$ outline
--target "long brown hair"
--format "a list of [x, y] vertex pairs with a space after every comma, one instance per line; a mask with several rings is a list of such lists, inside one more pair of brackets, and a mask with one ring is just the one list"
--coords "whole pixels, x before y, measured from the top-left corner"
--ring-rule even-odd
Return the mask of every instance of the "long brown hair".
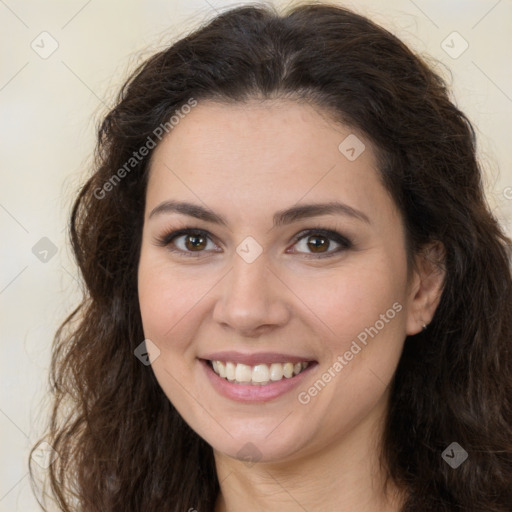
[[[255, 97], [291, 97], [308, 101], [369, 137], [379, 155], [381, 178], [398, 206], [405, 220], [409, 260], [432, 241], [444, 244], [446, 278], [440, 303], [427, 331], [408, 337], [392, 384], [390, 407], [385, 427], [383, 455], [390, 479], [408, 495], [402, 512], [443, 511], [503, 512], [512, 510], [512, 332], [510, 242], [487, 206], [475, 150], [475, 135], [468, 118], [450, 101], [444, 81], [392, 34], [363, 17], [341, 7], [314, 4], [295, 7], [280, 15], [272, 7], [248, 6], [229, 10], [149, 59], [134, 72], [99, 128], [95, 169], [75, 200], [70, 226], [71, 243], [85, 286], [84, 299], [56, 333], [50, 373], [53, 407], [46, 440], [59, 455], [48, 469], [50, 491], [62, 511], [161, 511], [212, 510], [219, 490], [211, 447], [185, 423], [165, 395], [150, 368], [134, 357], [134, 349], [144, 340], [137, 294], [137, 279], [149, 154], [135, 162], [130, 160], [163, 125], [169, 129], [169, 118], [192, 98], [239, 102]], [[456, 470], [444, 461], [441, 453], [454, 441], [468, 452], [468, 459]]]

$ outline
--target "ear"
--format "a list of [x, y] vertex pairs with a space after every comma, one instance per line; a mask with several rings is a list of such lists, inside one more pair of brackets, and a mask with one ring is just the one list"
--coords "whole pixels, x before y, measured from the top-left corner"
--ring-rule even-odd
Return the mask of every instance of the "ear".
[[443, 244], [438, 241], [428, 244], [415, 258], [415, 265], [409, 286], [408, 301], [408, 312], [406, 328], [407, 335], [412, 335], [416, 334], [422, 330], [424, 325], [428, 325], [433, 317], [440, 300], [444, 285], [446, 272], [445, 271], [445, 252]]

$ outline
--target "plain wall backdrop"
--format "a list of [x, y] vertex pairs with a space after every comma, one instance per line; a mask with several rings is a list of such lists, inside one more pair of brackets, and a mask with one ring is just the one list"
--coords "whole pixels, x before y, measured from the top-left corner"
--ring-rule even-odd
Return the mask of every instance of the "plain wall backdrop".
[[[80, 288], [67, 240], [67, 219], [75, 194], [89, 172], [97, 124], [110, 107], [120, 86], [136, 64], [224, 9], [245, 3], [216, 0], [172, 0], [126, 1], [72, 0], [65, 2], [0, 0], [0, 136], [1, 152], [0, 225], [2, 231], [0, 285], [1, 356], [0, 361], [0, 512], [35, 512], [40, 510], [30, 488], [27, 459], [30, 448], [44, 431], [48, 412], [48, 372], [52, 340], [55, 330], [80, 299]], [[384, 2], [373, 0], [337, 2], [372, 18], [410, 45], [419, 54], [431, 56], [433, 64], [451, 84], [455, 100], [476, 127], [489, 205], [512, 236], [512, 160], [510, 148], [512, 125], [512, 0], [395, 0]], [[275, 1], [278, 6], [292, 4]]]

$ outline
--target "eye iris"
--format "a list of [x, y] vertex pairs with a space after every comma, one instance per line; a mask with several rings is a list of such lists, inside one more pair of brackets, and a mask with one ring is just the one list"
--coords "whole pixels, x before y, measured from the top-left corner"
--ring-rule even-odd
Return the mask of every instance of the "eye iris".
[[186, 236], [186, 245], [187, 249], [194, 251], [201, 250], [202, 248], [203, 250], [206, 245], [206, 239], [207, 238], [202, 235], [198, 234], [191, 234]]
[[[206, 248], [207, 242], [207, 237], [206, 237], [200, 233], [193, 233], [191, 234], [185, 235], [185, 245], [187, 250], [194, 252], [198, 252]], [[315, 253], [321, 253], [326, 252], [330, 245], [329, 238], [322, 235], [310, 235], [307, 239], [308, 248]]]
[[[328, 247], [329, 243], [329, 242], [325, 237], [321, 236], [310, 236], [308, 239], [308, 247], [314, 252], [325, 252], [321, 249]], [[314, 243], [313, 244], [310, 240], [312, 239], [317, 241], [318, 242]]]

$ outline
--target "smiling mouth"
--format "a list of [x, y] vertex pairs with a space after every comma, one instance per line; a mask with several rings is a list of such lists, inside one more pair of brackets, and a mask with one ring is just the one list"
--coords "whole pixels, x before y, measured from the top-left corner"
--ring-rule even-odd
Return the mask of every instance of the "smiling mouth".
[[295, 363], [287, 362], [283, 363], [259, 364], [252, 366], [240, 363], [227, 362], [215, 360], [216, 361], [207, 360], [206, 362], [218, 376], [231, 383], [238, 384], [260, 386], [270, 384], [295, 377], [301, 373], [313, 363], [309, 361]]

